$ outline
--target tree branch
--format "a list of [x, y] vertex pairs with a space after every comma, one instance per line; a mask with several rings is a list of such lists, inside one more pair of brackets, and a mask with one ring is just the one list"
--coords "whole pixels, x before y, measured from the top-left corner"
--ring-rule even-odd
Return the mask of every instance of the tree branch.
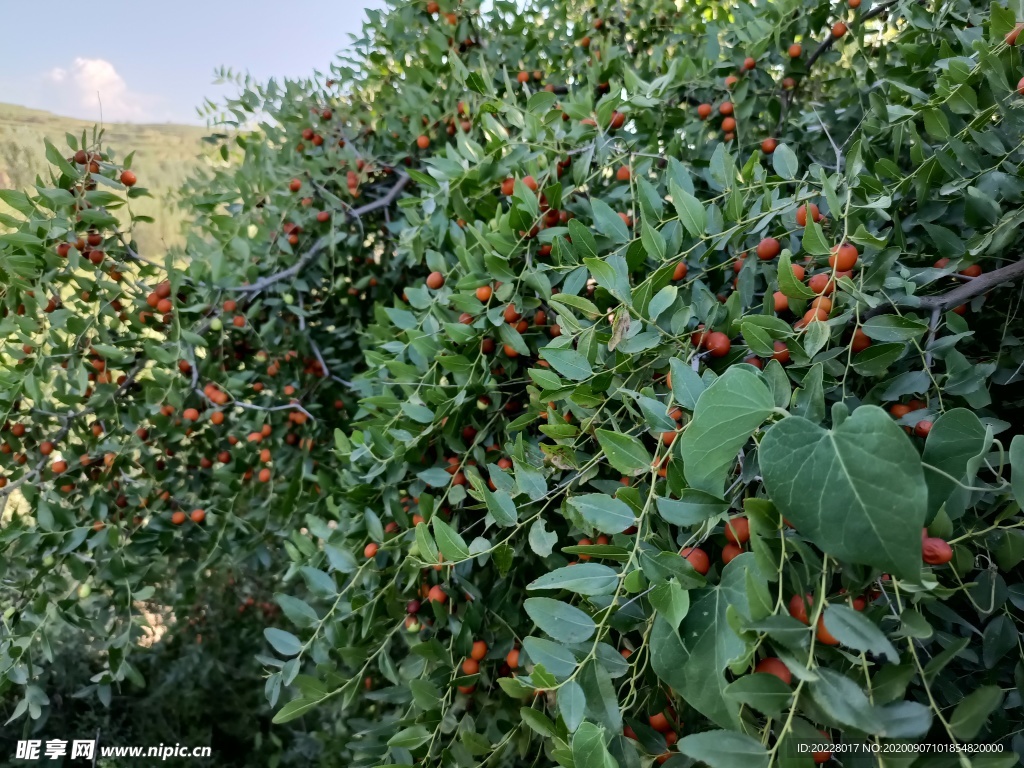
[[[983, 274], [944, 293], [933, 295], [917, 297], [917, 304], [899, 304], [911, 308], [934, 312], [944, 312], [964, 304], [976, 297], [1002, 286], [1010, 284], [1016, 279], [1024, 276], [1024, 257], [1016, 262]], [[891, 312], [896, 305], [888, 304], [874, 308], [865, 314], [865, 318]]]
[[[837, 38], [833, 37], [830, 29], [828, 34], [811, 54], [807, 61], [805, 66], [809, 70], [816, 60], [832, 46]], [[875, 6], [874, 6], [856, 21], [857, 24], [861, 24], [883, 13], [900, 0], [887, 0]]]
[[1010, 283], [1017, 278], [1024, 276], [1024, 258], [1011, 264], [981, 275], [945, 293], [932, 296], [921, 297], [920, 306], [925, 309], [944, 311], [960, 306], [968, 301], [993, 289]]
[[[832, 35], [831, 28], [825, 38], [821, 41], [808, 58], [805, 65], [808, 75], [812, 66], [825, 52], [831, 48], [837, 39]], [[796, 87], [791, 91], [783, 93], [781, 99], [780, 119], [774, 135], [780, 134], [790, 107], [796, 96], [796, 91], [802, 83], [798, 83]], [[849, 26], [858, 25], [880, 15], [898, 2], [900, 0], [887, 0], [873, 7]]]
[[[294, 276], [300, 272], [326, 247], [330, 244], [333, 235], [326, 235], [318, 240], [299, 260], [289, 267], [279, 272], [263, 277], [251, 284], [233, 287], [225, 289], [246, 293], [257, 293], [281, 281]], [[345, 212], [348, 218], [359, 219], [363, 216], [391, 205], [411, 179], [404, 171], [396, 170], [399, 178], [386, 195], [377, 200]]]

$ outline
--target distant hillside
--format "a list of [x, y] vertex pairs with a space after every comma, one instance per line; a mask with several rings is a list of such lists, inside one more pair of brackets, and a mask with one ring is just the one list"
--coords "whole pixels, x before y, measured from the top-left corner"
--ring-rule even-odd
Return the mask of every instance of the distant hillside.
[[[205, 128], [171, 124], [113, 124], [106, 124], [103, 140], [104, 148], [115, 151], [115, 157], [122, 158], [130, 152], [135, 152], [132, 166], [139, 178], [139, 184], [148, 188], [155, 198], [133, 207], [138, 213], [154, 217], [156, 223], [139, 226], [136, 239], [143, 250], [159, 258], [167, 247], [182, 243], [181, 226], [184, 216], [175, 201], [176, 192], [198, 164], [203, 150], [202, 139], [207, 132]], [[0, 104], [0, 188], [24, 189], [32, 186], [38, 174], [45, 173], [47, 166], [43, 141], [45, 137], [59, 148], [67, 148], [65, 133], [71, 133], [80, 139], [83, 129], [92, 135], [93, 123], [8, 104]]]

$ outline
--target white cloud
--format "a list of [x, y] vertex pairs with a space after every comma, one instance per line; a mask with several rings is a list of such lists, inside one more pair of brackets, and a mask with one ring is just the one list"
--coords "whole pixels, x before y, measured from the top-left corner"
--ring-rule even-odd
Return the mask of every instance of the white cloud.
[[95, 120], [101, 117], [106, 121], [118, 121], [141, 122], [152, 118], [151, 108], [155, 101], [154, 97], [133, 92], [111, 62], [104, 59], [76, 57], [69, 68], [58, 67], [52, 68], [46, 76], [49, 81], [67, 94], [78, 109]]

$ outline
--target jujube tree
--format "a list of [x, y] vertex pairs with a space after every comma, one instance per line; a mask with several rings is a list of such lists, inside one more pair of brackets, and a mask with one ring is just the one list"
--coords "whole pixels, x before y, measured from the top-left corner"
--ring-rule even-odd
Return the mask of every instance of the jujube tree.
[[[189, 187], [197, 225], [185, 254], [151, 265], [112, 216], [138, 194], [109, 156], [55, 157], [55, 183], [14, 201], [27, 220], [5, 238], [4, 255], [18, 279], [5, 296], [10, 342], [25, 346], [8, 372], [7, 470], [32, 507], [3, 532], [14, 553], [4, 578], [22, 595], [4, 622], [8, 675], [35, 716], [45, 696], [27, 672], [46, 657], [40, 634], [63, 618], [110, 639], [109, 686], [131, 677], [133, 645], [121, 622], [147, 598], [187, 613], [180, 568], [259, 568], [271, 579], [264, 686], [279, 723], [306, 716], [338, 751], [327, 764], [564, 765], [806, 765], [829, 761], [838, 741], [900, 752], [902, 743], [948, 743], [948, 751], [920, 755], [918, 765], [968, 764], [983, 743], [1003, 746], [985, 764], [1014, 765], [1020, 752], [1024, 444], [1021, 409], [1020, 280], [1021, 122], [1017, 11], [960, 1], [929, 8], [913, 2], [686, 6], [658, 0], [588, 4], [547, 0], [519, 9], [510, 3], [396, 3], [371, 15], [356, 54], [333, 67], [328, 81], [244, 86], [222, 140], [223, 164]], [[93, 595], [47, 613], [44, 598], [93, 584]], [[51, 317], [28, 310], [53, 297]]]

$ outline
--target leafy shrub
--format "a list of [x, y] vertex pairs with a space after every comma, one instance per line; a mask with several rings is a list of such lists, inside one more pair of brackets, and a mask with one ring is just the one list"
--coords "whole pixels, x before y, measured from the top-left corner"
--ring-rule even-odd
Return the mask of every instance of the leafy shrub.
[[[46, 694], [35, 682], [50, 626], [70, 621], [110, 653], [97, 692], [134, 676], [124, 621], [145, 599], [187, 615], [189, 586], [203, 571], [243, 565], [273, 590], [284, 618], [265, 630], [266, 694], [281, 724], [303, 717], [319, 730], [328, 764], [616, 764], [801, 765], [828, 760], [838, 741], [896, 750], [905, 742], [949, 744], [919, 765], [965, 764], [979, 743], [1003, 746], [985, 765], [1013, 765], [1024, 751], [1021, 735], [1022, 485], [1020, 297], [1021, 120], [1015, 10], [956, 1], [933, 10], [912, 2], [685, 6], [663, 1], [588, 4], [545, 0], [520, 11], [511, 3], [397, 3], [371, 16], [355, 58], [339, 62], [326, 82], [250, 85], [228, 108], [233, 128], [218, 139], [225, 165], [193, 183], [190, 198], [197, 222], [183, 268], [167, 258], [168, 301], [154, 319], [144, 306], [162, 272], [128, 248], [110, 213], [126, 198], [108, 157], [90, 174], [55, 154], [55, 187], [7, 202], [27, 217], [5, 241], [3, 268], [17, 278], [5, 298], [12, 364], [6, 373], [8, 471], [32, 508], [5, 527], [4, 589], [19, 597], [5, 619], [0, 665], [23, 698], [14, 713], [40, 715]], [[119, 281], [54, 246], [93, 228], [99, 230]], [[56, 470], [37, 442], [56, 432], [66, 457], [89, 456], [103, 466]], [[45, 317], [34, 310], [56, 293], [65, 304]]]

